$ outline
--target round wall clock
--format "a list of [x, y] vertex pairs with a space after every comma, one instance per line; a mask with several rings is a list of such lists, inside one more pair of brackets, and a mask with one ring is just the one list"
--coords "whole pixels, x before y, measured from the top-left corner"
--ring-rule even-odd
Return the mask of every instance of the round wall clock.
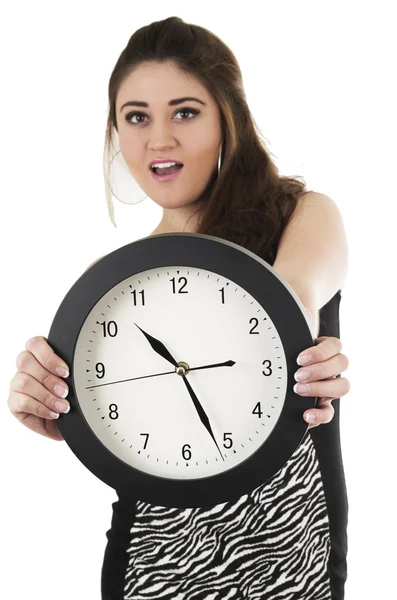
[[214, 236], [194, 233], [171, 233], [146, 237], [124, 246], [103, 257], [79, 278], [66, 295], [56, 313], [47, 340], [53, 349], [70, 366], [69, 387], [70, 412], [59, 416], [58, 424], [66, 442], [80, 461], [102, 481], [130, 498], [168, 507], [202, 507], [235, 500], [270, 479], [287, 461], [298, 447], [308, 427], [301, 414], [316, 404], [316, 397], [301, 397], [293, 391], [296, 358], [301, 351], [315, 344], [304, 306], [296, 294], [268, 263], [241, 246]]

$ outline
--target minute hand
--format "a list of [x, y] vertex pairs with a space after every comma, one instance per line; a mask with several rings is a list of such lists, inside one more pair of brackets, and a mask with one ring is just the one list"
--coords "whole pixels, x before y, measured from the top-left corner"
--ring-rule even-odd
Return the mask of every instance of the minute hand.
[[182, 376], [182, 377], [192, 399], [197, 412], [203, 424], [206, 428], [211, 436], [214, 442], [217, 447], [223, 461], [224, 459], [223, 455], [217, 443], [214, 435], [208, 418], [197, 397], [185, 375]]
[[[219, 451], [223, 461], [224, 459], [222, 453], [218, 446], [211, 428], [209, 420], [205, 412], [186, 377], [183, 375], [183, 380], [188, 390], [200, 419], [203, 424], [211, 436]], [[176, 367], [180, 366], [163, 343], [144, 331], [135, 323], [148, 340], [153, 349], [160, 355]]]

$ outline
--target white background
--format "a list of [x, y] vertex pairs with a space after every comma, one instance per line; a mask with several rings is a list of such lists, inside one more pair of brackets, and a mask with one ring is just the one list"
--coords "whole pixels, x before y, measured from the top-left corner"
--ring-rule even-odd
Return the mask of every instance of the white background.
[[249, 104], [281, 174], [303, 176], [309, 188], [331, 196], [341, 209], [349, 243], [349, 272], [340, 307], [341, 341], [351, 364], [345, 374], [352, 388], [341, 400], [341, 437], [349, 500], [349, 543], [346, 600], [391, 598], [395, 592], [395, 497], [392, 493], [396, 471], [395, 315], [396, 205], [396, 123], [395, 64], [391, 56], [396, 54], [394, 2], [247, 1], [236, 4], [229, 2], [70, 2], [10, 2], [3, 5], [0, 16], [1, 84], [1, 137], [2, 203], [1, 220], [2, 326], [1, 365], [2, 551], [1, 594], [6, 600], [100, 599], [100, 575], [115, 493], [82, 465], [64, 442], [56, 442], [35, 433], [20, 424], [7, 407], [10, 381], [16, 371], [16, 358], [30, 337], [48, 334], [55, 312], [68, 290], [94, 260], [130, 242], [150, 234], [161, 219], [161, 209], [148, 199], [134, 207], [115, 202], [117, 229], [112, 226], [106, 210], [102, 165], [107, 103], [107, 86], [111, 71], [133, 32], [146, 24], [174, 15], [213, 31], [233, 50], [241, 67]]

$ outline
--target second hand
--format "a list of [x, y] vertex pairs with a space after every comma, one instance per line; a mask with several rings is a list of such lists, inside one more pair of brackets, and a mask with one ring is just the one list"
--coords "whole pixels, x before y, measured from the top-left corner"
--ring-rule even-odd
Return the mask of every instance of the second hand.
[[[130, 381], [159, 376], [170, 374], [176, 374], [175, 370], [171, 371], [149, 375], [136, 377], [132, 378], [101, 384], [86, 387], [85, 389], [91, 389], [108, 385], [111, 385]], [[192, 371], [211, 368], [225, 366], [232, 366], [237, 363], [234, 361], [230, 360], [222, 363], [218, 363], [205, 366], [190, 368], [188, 372]]]

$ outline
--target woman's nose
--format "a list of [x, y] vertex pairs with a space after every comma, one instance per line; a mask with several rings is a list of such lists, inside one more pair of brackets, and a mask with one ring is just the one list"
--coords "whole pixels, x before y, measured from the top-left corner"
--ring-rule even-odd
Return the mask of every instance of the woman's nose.
[[157, 150], [160, 150], [164, 148], [171, 148], [176, 146], [176, 142], [174, 134], [172, 130], [172, 124], [168, 123], [159, 122], [156, 124], [152, 124], [149, 135], [148, 144], [149, 148]]

